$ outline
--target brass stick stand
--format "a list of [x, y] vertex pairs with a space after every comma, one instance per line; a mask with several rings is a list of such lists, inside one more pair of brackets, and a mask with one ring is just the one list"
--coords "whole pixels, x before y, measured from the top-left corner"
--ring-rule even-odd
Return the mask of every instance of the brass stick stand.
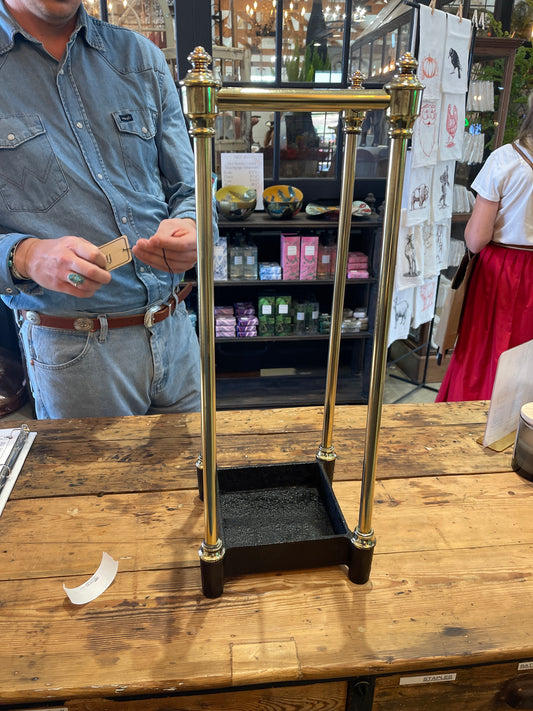
[[[253, 89], [218, 88], [208, 65], [212, 58], [201, 48], [196, 48], [189, 58], [193, 66], [182, 83], [185, 89], [185, 111], [190, 120], [195, 152], [197, 207], [202, 413], [202, 452], [197, 467], [202, 476], [205, 513], [205, 537], [199, 552], [204, 595], [215, 598], [223, 593], [224, 577], [251, 572], [346, 564], [352, 582], [363, 583], [368, 580], [375, 540], [371, 519], [388, 334], [407, 142], [419, 111], [422, 88], [415, 75], [416, 61], [408, 54], [399, 62], [400, 72], [383, 91], [367, 91], [362, 88], [362, 75], [354, 74], [351, 88], [345, 90]], [[314, 463], [216, 470], [216, 409], [214, 343], [213, 237], [212, 225], [211, 168], [214, 121], [218, 110], [249, 110], [343, 111], [345, 141], [336, 269], [329, 350], [322, 440]], [[390, 106], [391, 143], [383, 233], [383, 246], [372, 363], [359, 523], [354, 533], [348, 530], [331, 488], [336, 455], [332, 443], [334, 413], [356, 158], [356, 138], [367, 110], [382, 109]], [[279, 524], [268, 531], [271, 515], [261, 520], [253, 506], [259, 500], [261, 511], [276, 507]], [[225, 521], [224, 511], [230, 511], [229, 520], [242, 516], [238, 530], [231, 530]], [[299, 504], [291, 510], [290, 494], [297, 488]], [[302, 516], [302, 495], [308, 501]], [[307, 509], [312, 520], [304, 520]], [[241, 483], [244, 478], [246, 482], [246, 493]]]

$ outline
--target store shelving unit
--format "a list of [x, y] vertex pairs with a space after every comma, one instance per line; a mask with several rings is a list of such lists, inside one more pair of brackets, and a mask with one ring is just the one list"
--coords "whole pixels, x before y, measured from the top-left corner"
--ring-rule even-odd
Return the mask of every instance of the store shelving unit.
[[[295, 333], [287, 336], [225, 337], [215, 339], [217, 403], [219, 409], [316, 405], [322, 404], [325, 385], [329, 334]], [[342, 336], [336, 401], [340, 404], [362, 404], [367, 402], [370, 374], [370, 367], [377, 286], [377, 273], [380, 255], [381, 222], [377, 214], [367, 218], [352, 218], [350, 249], [363, 251], [369, 256], [369, 278], [347, 280], [344, 305], [348, 308], [365, 307], [369, 318], [369, 330]], [[288, 220], [276, 220], [261, 212], [257, 212], [244, 221], [219, 220], [219, 232], [230, 240], [242, 236], [258, 245], [258, 262], [280, 260], [280, 233], [285, 232], [319, 236], [322, 240], [336, 239], [338, 225], [336, 220], [311, 219], [303, 212]], [[251, 302], [257, 307], [259, 296], [266, 293], [291, 296], [294, 301], [312, 296], [320, 305], [320, 313], [331, 313], [334, 279], [308, 280], [231, 280], [214, 282], [215, 305], [232, 305], [237, 302]]]

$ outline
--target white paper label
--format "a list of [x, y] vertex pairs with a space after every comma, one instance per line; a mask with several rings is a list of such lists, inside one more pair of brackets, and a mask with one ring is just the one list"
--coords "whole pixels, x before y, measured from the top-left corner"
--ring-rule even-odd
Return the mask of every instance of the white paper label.
[[305, 320], [305, 312], [297, 312], [296, 316], [298, 321], [302, 321]]
[[287, 252], [288, 256], [293, 256], [297, 255], [297, 246], [295, 245], [289, 245], [287, 248]]
[[281, 314], [288, 314], [288, 305], [286, 304], [280, 304], [278, 309], [278, 313]]
[[533, 661], [530, 661], [526, 662], [522, 662], [518, 664], [518, 670], [521, 671], [526, 670], [533, 669]]
[[112, 583], [116, 575], [118, 568], [118, 562], [103, 551], [101, 563], [95, 573], [85, 582], [81, 585], [75, 588], [68, 588], [63, 584], [64, 590], [72, 603], [78, 605], [85, 604], [95, 599], [105, 591]]
[[406, 677], [400, 678], [399, 685], [425, 684], [443, 682], [447, 682], [456, 680], [457, 674], [455, 673], [448, 673], [444, 674], [440, 674]]
[[272, 306], [269, 304], [264, 304], [262, 307], [262, 314], [264, 315], [268, 315], [272, 314]]
[[315, 252], [315, 246], [313, 245], [306, 245], [304, 248], [305, 252], [305, 256], [310, 256], [310, 257], [314, 256]]

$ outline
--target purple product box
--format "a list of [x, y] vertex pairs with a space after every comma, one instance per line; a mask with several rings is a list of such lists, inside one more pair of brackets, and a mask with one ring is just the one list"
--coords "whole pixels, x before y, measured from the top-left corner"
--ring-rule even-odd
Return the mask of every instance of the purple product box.
[[283, 280], [298, 280], [300, 271], [300, 236], [296, 234], [281, 233], [280, 239], [281, 253], [281, 263]]
[[319, 240], [318, 236], [301, 236], [300, 257], [300, 280], [311, 280], [316, 279], [318, 258], [318, 244]]

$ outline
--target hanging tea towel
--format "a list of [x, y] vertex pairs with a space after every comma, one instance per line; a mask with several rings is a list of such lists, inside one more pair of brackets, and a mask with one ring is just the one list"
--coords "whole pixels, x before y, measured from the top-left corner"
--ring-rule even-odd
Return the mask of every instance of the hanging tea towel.
[[442, 71], [443, 65], [446, 35], [446, 13], [425, 6], [420, 4], [419, 8], [420, 12], [420, 39], [418, 57], [418, 78], [424, 86], [424, 100], [431, 98], [439, 98], [441, 91]]
[[446, 34], [442, 81], [442, 91], [448, 93], [461, 93], [466, 94], [468, 83], [469, 53], [471, 40], [472, 24], [470, 20], [447, 13]]
[[402, 210], [402, 218], [398, 235], [398, 244], [395, 274], [395, 290], [401, 290], [417, 286], [423, 284], [423, 258], [424, 254], [421, 230], [406, 224], [406, 215], [405, 210]]
[[453, 192], [455, 169], [455, 160], [438, 162], [433, 171], [433, 181], [431, 195], [431, 213], [433, 221], [437, 222], [445, 219], [451, 217], [453, 206]]
[[416, 224], [420, 224], [426, 221], [430, 218], [431, 197], [433, 167], [414, 167], [410, 170], [408, 182], [408, 190], [406, 202], [406, 224], [411, 226]]
[[425, 94], [421, 106], [420, 114], [416, 120], [414, 125], [412, 143], [412, 165], [415, 167], [433, 165], [438, 161], [439, 155], [439, 131], [441, 116], [441, 98], [432, 98], [426, 99]]
[[465, 98], [464, 94], [447, 94], [443, 96], [441, 111], [440, 132], [439, 141], [439, 159], [442, 161], [454, 159], [455, 160], [461, 160], [463, 148], [465, 120]]
[[419, 326], [432, 320], [434, 314], [435, 308], [437, 289], [437, 277], [423, 281], [425, 282], [415, 290], [413, 315], [412, 320], [412, 324], [414, 328], [418, 328]]
[[414, 289], [405, 289], [407, 290], [397, 291], [393, 293], [390, 324], [389, 329], [387, 346], [390, 346], [394, 341], [408, 338], [413, 308]]

